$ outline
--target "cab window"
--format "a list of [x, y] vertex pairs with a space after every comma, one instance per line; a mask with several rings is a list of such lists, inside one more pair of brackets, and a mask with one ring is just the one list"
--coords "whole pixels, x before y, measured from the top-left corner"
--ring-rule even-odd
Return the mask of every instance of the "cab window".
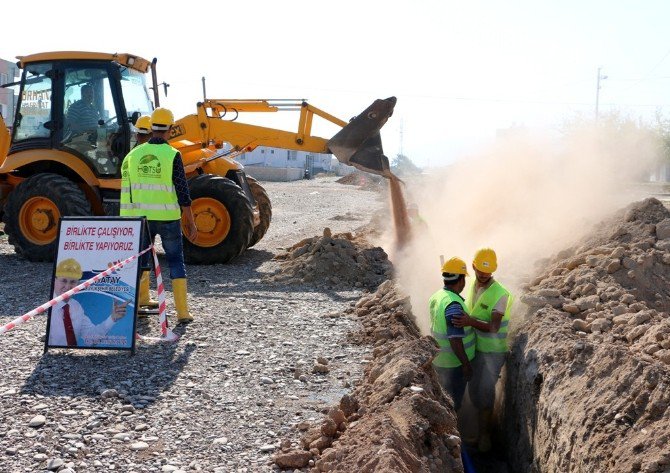
[[117, 174], [120, 159], [112, 150], [114, 141], [119, 138], [120, 128], [112, 93], [107, 67], [71, 67], [65, 69], [65, 76], [63, 110], [64, 125], [61, 145], [74, 150], [88, 159], [99, 175], [113, 175]]
[[52, 81], [48, 74], [52, 68], [51, 64], [44, 63], [31, 66], [24, 71], [25, 84], [21, 93], [19, 107], [15, 120], [15, 131], [14, 140], [18, 141], [36, 138], [49, 138], [51, 133], [50, 127], [52, 111]]

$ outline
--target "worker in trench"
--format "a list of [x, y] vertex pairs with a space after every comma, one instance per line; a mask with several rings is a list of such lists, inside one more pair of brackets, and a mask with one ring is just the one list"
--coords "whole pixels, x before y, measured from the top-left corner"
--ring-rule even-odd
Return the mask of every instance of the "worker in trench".
[[476, 353], [472, 363], [473, 375], [468, 385], [468, 393], [472, 403], [478, 412], [478, 436], [477, 445], [480, 452], [488, 452], [491, 448], [491, 435], [492, 414], [495, 401], [495, 390], [508, 350], [507, 334], [511, 307], [513, 298], [508, 290], [492, 277], [497, 268], [497, 254], [490, 248], [481, 248], [475, 254], [472, 266], [476, 276], [466, 292], [466, 306], [468, 315], [454, 319], [453, 324], [463, 329], [474, 328], [476, 343]]
[[433, 294], [429, 300], [431, 328], [431, 333], [439, 345], [440, 351], [432, 362], [443, 389], [451, 395], [457, 412], [460, 408], [467, 384], [473, 374], [471, 363], [475, 355], [475, 336], [472, 327], [458, 327], [454, 325], [454, 320], [467, 316], [465, 301], [460, 295], [465, 287], [465, 278], [468, 274], [466, 264], [461, 258], [453, 257], [444, 263], [441, 269], [444, 287]]
[[[181, 222], [183, 216], [186, 235], [191, 241], [195, 241], [198, 234], [191, 207], [191, 199], [182, 161], [181, 154], [166, 141], [174, 121], [173, 112], [164, 108], [156, 108], [151, 115], [151, 123], [152, 137], [148, 142], [131, 150], [122, 163], [121, 216], [147, 217], [151, 243], [159, 234], [167, 257], [171, 277], [178, 323], [190, 323], [194, 318], [188, 308], [186, 270], [184, 261]], [[147, 271], [143, 271], [140, 280], [140, 305], [152, 305], [148, 299], [149, 275]], [[141, 266], [148, 267], [147, 259], [142, 259]]]

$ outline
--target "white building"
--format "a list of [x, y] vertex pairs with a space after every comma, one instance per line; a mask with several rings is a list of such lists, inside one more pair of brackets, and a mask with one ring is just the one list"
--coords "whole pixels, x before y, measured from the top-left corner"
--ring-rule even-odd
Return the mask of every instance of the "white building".
[[[0, 88], [0, 113], [8, 127], [12, 127], [18, 97], [14, 95], [14, 90], [11, 88]], [[16, 81], [19, 76], [19, 70], [15, 63], [1, 59], [0, 60], [0, 85], [11, 83]]]
[[311, 153], [306, 152], [265, 147], [259, 147], [254, 150], [243, 154], [236, 158], [242, 165], [247, 166], [272, 167], [279, 168], [297, 168], [309, 171], [309, 175], [312, 176], [321, 172], [332, 172], [331, 154]]

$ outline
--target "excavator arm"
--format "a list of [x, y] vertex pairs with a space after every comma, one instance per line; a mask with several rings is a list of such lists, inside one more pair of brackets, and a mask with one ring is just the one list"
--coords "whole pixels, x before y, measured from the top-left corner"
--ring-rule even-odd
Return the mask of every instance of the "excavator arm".
[[[197, 113], [185, 117], [177, 121], [171, 132], [170, 140], [187, 140], [199, 144], [203, 147], [223, 148], [224, 143], [229, 143], [233, 149], [227, 156], [251, 151], [260, 146], [320, 153], [332, 153], [344, 164], [352, 165], [363, 170], [388, 177], [389, 167], [387, 158], [383, 154], [379, 130], [391, 115], [396, 101], [395, 96], [384, 100], [376, 100], [371, 106], [348, 123], [335, 117], [304, 101], [296, 100], [229, 100], [225, 99], [219, 100], [210, 99], [197, 104]], [[251, 112], [278, 112], [281, 111], [300, 111], [297, 131], [293, 132], [244, 123], [236, 121], [240, 113]], [[315, 115], [343, 128], [329, 140], [311, 134]], [[213, 158], [203, 158], [203, 163]]]

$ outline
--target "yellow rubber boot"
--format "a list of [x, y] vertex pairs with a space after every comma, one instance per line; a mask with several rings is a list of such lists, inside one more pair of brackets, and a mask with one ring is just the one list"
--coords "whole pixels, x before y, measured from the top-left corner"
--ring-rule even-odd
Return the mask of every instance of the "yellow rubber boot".
[[187, 282], [186, 278], [172, 279], [174, 299], [177, 312], [177, 317], [178, 323], [188, 323], [194, 320], [188, 309], [187, 296]]
[[150, 299], [150, 282], [149, 271], [143, 271], [140, 278], [139, 293], [139, 307], [158, 308], [160, 304], [155, 300]]

